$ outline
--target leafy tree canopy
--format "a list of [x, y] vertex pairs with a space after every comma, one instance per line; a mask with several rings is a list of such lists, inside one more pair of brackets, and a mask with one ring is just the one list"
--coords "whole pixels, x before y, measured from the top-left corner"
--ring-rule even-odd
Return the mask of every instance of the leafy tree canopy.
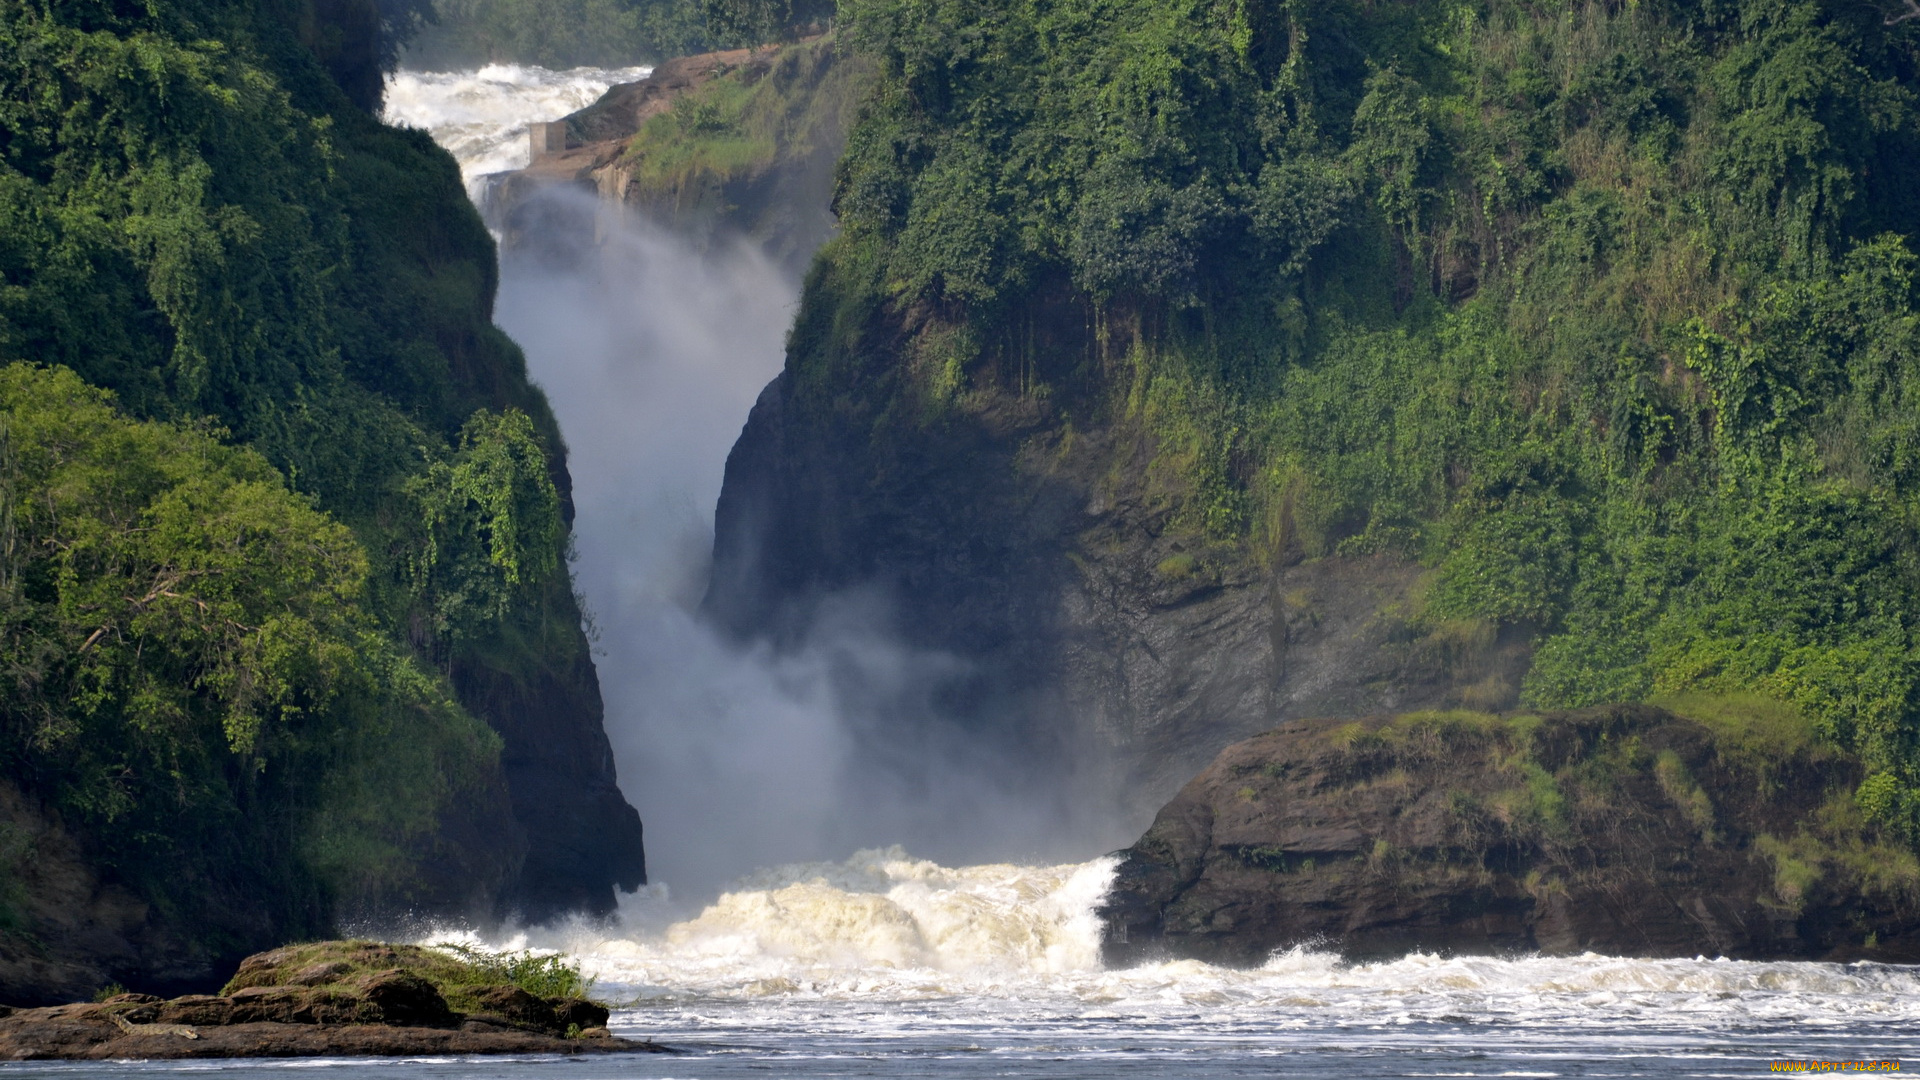
[[[839, 13], [845, 36], [886, 71], [852, 135], [836, 200], [845, 231], [812, 281], [793, 340], [796, 385], [824, 410], [845, 409], [852, 384], [961, 408], [973, 391], [1018, 392], [1073, 426], [1119, 425], [1158, 448], [1145, 472], [1177, 526], [1266, 561], [1391, 552], [1432, 569], [1421, 619], [1511, 628], [1537, 643], [1522, 701], [1572, 706], [1686, 690], [1759, 691], [1796, 707], [1807, 724], [1861, 755], [1872, 774], [1860, 800], [1881, 822], [1920, 837], [1920, 547], [1915, 540], [1920, 352], [1913, 231], [1920, 218], [1920, 24], [1856, 0], [1682, 0], [1430, 3], [1221, 0], [848, 0]], [[888, 353], [861, 329], [880, 316], [903, 322], [919, 343]]]

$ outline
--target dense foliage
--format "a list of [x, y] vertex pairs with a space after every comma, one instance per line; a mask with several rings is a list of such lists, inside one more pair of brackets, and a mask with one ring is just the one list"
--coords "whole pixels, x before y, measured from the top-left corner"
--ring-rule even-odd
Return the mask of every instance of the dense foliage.
[[127, 419], [70, 371], [17, 364], [0, 370], [0, 767], [50, 795], [141, 891], [190, 908], [208, 901], [210, 875], [243, 876], [295, 926], [320, 924], [320, 893], [406, 885], [410, 866], [461, 785], [497, 784], [498, 739], [384, 636], [365, 607], [368, 560], [350, 531], [291, 491], [259, 453], [222, 444], [205, 430]]
[[[1133, 426], [1158, 449], [1147, 471], [1175, 526], [1264, 561], [1394, 552], [1432, 568], [1419, 619], [1527, 632], [1538, 644], [1521, 699], [1544, 708], [1690, 692], [1761, 692], [1868, 763], [1859, 801], [1878, 820], [1920, 837], [1920, 500], [1920, 341], [1913, 231], [1920, 218], [1920, 22], [1857, 0], [1681, 0], [1433, 3], [1272, 0], [849, 0], [839, 14], [847, 36], [887, 73], [852, 136], [837, 200], [845, 231], [814, 276], [794, 338], [794, 373], [829, 408], [887, 355], [926, 406], [890, 411], [895, 424], [1014, 392], [1070, 427]], [[859, 330], [883, 312], [914, 335], [907, 349], [877, 346]]]
[[447, 70], [503, 62], [536, 64], [552, 68], [582, 66], [628, 66], [706, 50], [709, 41], [696, 0], [437, 0], [433, 21], [408, 43], [403, 62], [412, 69]]
[[[5, 492], [16, 543], [6, 574], [5, 717], [0, 773], [60, 810], [148, 900], [186, 906], [213, 893], [185, 867], [216, 867], [272, 882], [261, 904], [286, 902], [290, 925], [320, 926], [339, 903], [420, 903], [425, 863], [462, 897], [511, 875], [519, 842], [503, 800], [499, 743], [480, 722], [489, 707], [456, 673], [494, 681], [579, 669], [585, 643], [565, 567], [559, 434], [515, 347], [491, 325], [494, 250], [447, 157], [422, 133], [383, 128], [348, 96], [379, 58], [406, 6], [186, 0], [138, 5], [0, 0], [0, 361], [59, 366], [58, 375], [9, 367], [0, 386], [0, 422], [11, 430]], [[464, 840], [433, 836], [462, 796], [478, 793], [492, 804], [466, 807]], [[140, 423], [121, 420], [102, 389]]]
[[430, 21], [407, 43], [406, 64], [436, 70], [503, 62], [529, 63], [555, 68], [583, 65], [626, 66], [711, 50], [766, 44], [819, 32], [831, 24], [835, 10], [834, 0], [436, 0]]

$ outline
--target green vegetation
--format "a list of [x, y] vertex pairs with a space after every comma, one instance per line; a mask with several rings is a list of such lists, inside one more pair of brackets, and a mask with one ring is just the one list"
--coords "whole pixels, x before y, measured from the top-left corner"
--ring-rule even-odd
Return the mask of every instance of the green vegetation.
[[818, 87], [834, 66], [834, 45], [829, 39], [792, 45], [780, 53], [771, 71], [750, 78], [745, 71], [728, 72], [678, 101], [673, 109], [650, 118], [628, 143], [622, 159], [635, 167], [634, 179], [650, 190], [673, 193], [701, 184], [716, 187], [738, 177], [771, 167], [779, 156], [806, 156], [813, 140], [821, 136], [822, 113], [837, 113], [848, 105], [845, 78], [836, 81], [831, 92], [821, 93]]
[[497, 786], [499, 741], [383, 634], [366, 606], [368, 560], [350, 531], [289, 489], [259, 453], [222, 444], [205, 430], [127, 419], [73, 373], [16, 364], [0, 370], [0, 621], [8, 661], [0, 673], [0, 757], [10, 775], [27, 779], [91, 837], [109, 865], [144, 894], [188, 910], [211, 901], [209, 879], [251, 866], [248, 877], [285, 883], [260, 899], [290, 905], [280, 919], [295, 927], [321, 921], [310, 894], [317, 885], [348, 896], [406, 890], [449, 801], [464, 790]]
[[592, 986], [578, 965], [557, 954], [537, 954], [529, 950], [497, 952], [455, 944], [425, 947], [356, 940], [323, 942], [283, 947], [244, 965], [220, 992], [226, 996], [246, 987], [290, 985], [308, 987], [347, 986], [364, 977], [400, 968], [422, 978], [439, 991], [453, 1009], [464, 1012], [478, 1011], [476, 993], [491, 987], [514, 986], [542, 999], [585, 999]]
[[584, 976], [578, 964], [570, 962], [558, 954], [536, 954], [530, 950], [496, 953], [458, 944], [448, 944], [437, 948], [451, 953], [466, 966], [457, 985], [509, 984], [517, 986], [539, 997], [585, 997], [591, 990], [591, 981]]
[[561, 687], [592, 676], [568, 575], [559, 433], [515, 346], [491, 325], [494, 250], [447, 157], [422, 133], [383, 128], [364, 111], [394, 29], [361, 19], [373, 6], [166, 0], [140, 5], [0, 1], [0, 366], [0, 484], [0, 776], [60, 813], [115, 880], [127, 883], [188, 938], [221, 950], [256, 945], [263, 934], [321, 932], [339, 912], [459, 904], [507, 884], [520, 856], [484, 687], [542, 677]]
[[[1432, 568], [1419, 621], [1522, 631], [1537, 643], [1521, 700], [1539, 708], [1664, 698], [1764, 698], [1739, 740], [1760, 748], [1814, 736], [1866, 763], [1857, 803], [1870, 821], [1920, 839], [1920, 451], [1920, 309], [1916, 309], [1914, 222], [1920, 221], [1920, 24], [1851, 0], [1253, 4], [1235, 0], [1075, 0], [1039, 5], [990, 0], [850, 0], [839, 12], [843, 38], [878, 61], [883, 74], [852, 134], [836, 202], [845, 229], [809, 282], [789, 361], [801, 407], [884, 441], [925, 423], [929, 399], [984, 411], [1015, 398], [1078, 430], [1117, 431], [1111, 485], [1133, 485], [1196, 544], [1230, 543], [1255, 562], [1386, 552]], [[934, 341], [959, 372], [907, 362]], [[1144, 472], [1127, 465], [1143, 440], [1154, 456]], [[1527, 796], [1545, 814], [1551, 793], [1536, 783]]]
[[407, 43], [407, 64], [442, 69], [492, 62], [518, 62], [560, 68], [582, 65], [623, 66], [712, 50], [765, 44], [820, 32], [832, 24], [835, 0], [421, 0], [431, 4], [431, 17]]

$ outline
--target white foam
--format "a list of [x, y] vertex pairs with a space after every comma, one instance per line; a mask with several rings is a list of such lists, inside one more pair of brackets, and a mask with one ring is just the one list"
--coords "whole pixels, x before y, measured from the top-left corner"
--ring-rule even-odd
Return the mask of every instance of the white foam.
[[519, 934], [503, 945], [561, 949], [578, 958], [604, 997], [641, 1006], [720, 1004], [802, 1010], [816, 1023], [875, 1024], [875, 1008], [887, 1015], [931, 999], [992, 1024], [1045, 1015], [1078, 1023], [1163, 1022], [1221, 1030], [1308, 1028], [1329, 1022], [1379, 1025], [1499, 1023], [1546, 1030], [1870, 1021], [1920, 1022], [1920, 974], [1895, 965], [1738, 961], [1710, 958], [1647, 960], [1601, 956], [1446, 957], [1421, 952], [1385, 962], [1347, 963], [1327, 951], [1299, 947], [1278, 953], [1256, 969], [1236, 969], [1179, 959], [1110, 972], [1100, 965], [1097, 909], [1116, 868], [1111, 858], [1058, 866], [989, 865], [948, 869], [893, 848], [859, 852], [844, 862], [799, 864], [758, 870], [691, 917], [667, 919], [663, 895], [629, 897], [617, 932], [579, 922], [559, 930]]
[[651, 67], [548, 69], [530, 65], [496, 64], [473, 70], [443, 73], [398, 71], [388, 77], [383, 118], [389, 123], [424, 129], [455, 156], [471, 191], [473, 180], [483, 174], [525, 167], [529, 160], [528, 127], [531, 122], [558, 119], [594, 102], [612, 85], [636, 81], [649, 75]]

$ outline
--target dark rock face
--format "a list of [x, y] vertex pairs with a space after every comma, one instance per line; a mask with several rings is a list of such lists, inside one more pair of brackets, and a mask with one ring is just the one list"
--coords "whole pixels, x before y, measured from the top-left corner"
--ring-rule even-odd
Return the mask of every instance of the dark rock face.
[[[1142, 822], [1224, 746], [1291, 718], [1465, 705], [1495, 708], [1510, 705], [1530, 654], [1526, 633], [1464, 635], [1416, 628], [1410, 614], [1422, 570], [1393, 556], [1304, 560], [1297, 550], [1262, 556], [1242, 544], [1210, 544], [1173, 520], [1178, 495], [1152, 477], [1153, 438], [1105, 415], [1099, 402], [1036, 399], [993, 390], [990, 378], [952, 407], [925, 404], [910, 364], [915, 331], [888, 313], [848, 327], [844, 313], [808, 308], [833, 296], [817, 285], [803, 302], [786, 372], [762, 393], [728, 462], [720, 501], [707, 614], [740, 636], [774, 634], [803, 621], [819, 597], [877, 584], [899, 608], [898, 625], [913, 645], [964, 659], [967, 675], [941, 696], [950, 720], [1011, 742], [1049, 785], [1069, 766], [1088, 783], [1084, 798], [1116, 801], [1127, 818]], [[1067, 340], [1055, 352], [1071, 357], [1078, 346]]]
[[504, 743], [501, 763], [512, 805], [513, 818], [530, 840], [517, 880], [500, 897], [499, 908], [536, 923], [570, 912], [605, 914], [615, 909], [615, 888], [630, 891], [647, 882], [642, 823], [618, 787], [612, 749], [603, 725], [604, 707], [590, 659], [582, 654], [571, 665], [513, 676], [496, 669], [456, 665], [454, 680], [463, 700], [501, 735]]
[[[14, 1004], [42, 1004], [84, 996], [113, 979], [150, 987], [181, 990], [204, 986], [227, 957], [221, 956], [104, 870], [79, 836], [65, 826], [59, 815], [9, 782], [0, 780], [0, 871], [0, 930], [25, 929], [28, 933], [0, 933], [0, 988]], [[273, 933], [270, 911], [209, 896], [224, 929], [259, 940]]]
[[1247, 966], [1295, 944], [1333, 948], [1350, 957], [1392, 956], [1410, 951], [1599, 953], [1642, 956], [1720, 955], [1739, 958], [1920, 959], [1920, 883], [1911, 853], [1866, 834], [1849, 797], [1858, 778], [1852, 765], [1810, 745], [1737, 743], [1702, 724], [1642, 705], [1531, 715], [1445, 713], [1291, 724], [1229, 747], [1170, 802], [1125, 857], [1104, 908], [1110, 965], [1177, 956]]

